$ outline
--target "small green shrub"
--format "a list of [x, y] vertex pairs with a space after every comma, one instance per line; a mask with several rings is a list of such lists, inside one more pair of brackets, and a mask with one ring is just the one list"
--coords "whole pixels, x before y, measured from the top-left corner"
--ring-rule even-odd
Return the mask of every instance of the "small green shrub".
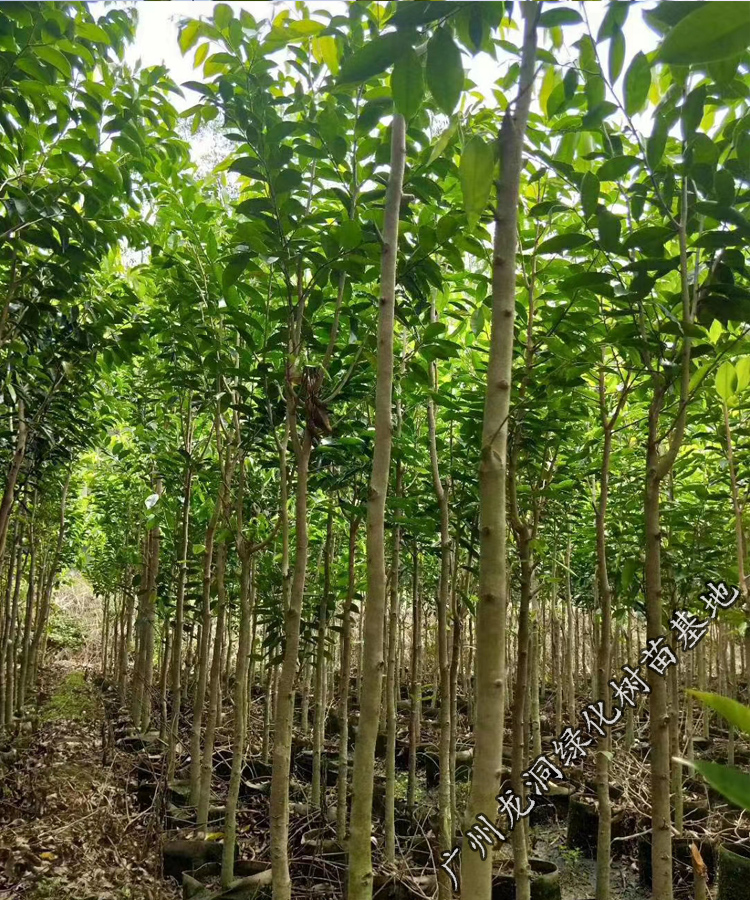
[[54, 650], [66, 649], [74, 652], [81, 649], [85, 643], [85, 636], [79, 622], [69, 613], [54, 603], [51, 607], [48, 629], [48, 646]]

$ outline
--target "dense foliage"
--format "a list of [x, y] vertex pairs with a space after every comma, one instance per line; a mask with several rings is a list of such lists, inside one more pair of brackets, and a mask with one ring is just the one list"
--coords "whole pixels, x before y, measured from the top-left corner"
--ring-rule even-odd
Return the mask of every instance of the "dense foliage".
[[[750, 491], [750, 112], [750, 21], [746, 3], [609, 3], [592, 30], [590, 4], [356, 2], [335, 15], [300, 2], [267, 20], [225, 4], [180, 24], [179, 49], [194, 58], [195, 79], [178, 88], [163, 68], [130, 69], [122, 57], [135, 32], [136, 10], [109, 9], [97, 17], [84, 3], [8, 3], [0, 5], [0, 360], [4, 411], [0, 447], [6, 487], [0, 510], [0, 548], [5, 574], [3, 665], [29, 651], [16, 681], [36, 673], [55, 579], [62, 565], [80, 568], [102, 600], [111, 674], [125, 686], [135, 639], [133, 718], [147, 729], [161, 662], [161, 690], [178, 696], [170, 734], [178, 734], [181, 706], [195, 705], [192, 752], [213, 748], [215, 670], [246, 640], [251, 679], [272, 694], [288, 657], [298, 690], [314, 693], [321, 753], [326, 665], [349, 672], [349, 623], [358, 678], [372, 539], [365, 526], [374, 451], [383, 257], [396, 253], [390, 484], [385, 513], [393, 618], [385, 643], [412, 635], [411, 591], [418, 581], [424, 616], [424, 680], [450, 689], [448, 663], [473, 709], [472, 667], [488, 506], [476, 476], [496, 437], [486, 433], [495, 343], [504, 340], [511, 357], [510, 410], [500, 426], [507, 438], [509, 608], [507, 707], [519, 682], [538, 695], [519, 710], [538, 719], [540, 683], [563, 698], [563, 657], [571, 655], [573, 614], [590, 630], [588, 669], [601, 696], [627, 636], [663, 633], [673, 609], [694, 606], [707, 579], [739, 585], [743, 599], [716, 625], [718, 642], [736, 645], [737, 671], [723, 687], [745, 695], [750, 668], [747, 502]], [[531, 102], [522, 148], [516, 259], [500, 258], [492, 240], [503, 221], [504, 147], [525, 98]], [[386, 243], [394, 122], [405, 121], [405, 171], [396, 248]], [[225, 136], [228, 155], [199, 177], [180, 116], [194, 135], [210, 128]], [[463, 815], [454, 794], [442, 802], [441, 849], [449, 849]], [[498, 268], [510, 267], [513, 296], [504, 318], [498, 311]], [[684, 701], [652, 684], [652, 716]], [[288, 898], [282, 855], [272, 843], [276, 895]], [[632, 46], [632, 35], [647, 27], [659, 37], [653, 53]], [[25, 603], [12, 603], [12, 578], [38, 586]], [[5, 725], [25, 696], [11, 678]], [[468, 73], [474, 58], [493, 81], [475, 85]], [[654, 897], [672, 897], [659, 872], [654, 858]], [[380, 668], [410, 670], [394, 648]], [[372, 872], [363, 889], [350, 883], [350, 898], [372, 895]], [[515, 671], [530, 647], [538, 661]], [[169, 94], [187, 98], [179, 116]], [[597, 775], [607, 785], [607, 756]]]

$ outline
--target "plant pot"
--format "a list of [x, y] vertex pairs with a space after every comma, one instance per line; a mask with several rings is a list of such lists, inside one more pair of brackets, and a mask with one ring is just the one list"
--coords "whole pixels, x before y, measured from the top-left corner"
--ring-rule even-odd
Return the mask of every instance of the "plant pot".
[[[592, 859], [596, 858], [599, 822], [599, 810], [594, 797], [583, 794], [577, 794], [570, 797], [568, 808], [568, 822], [566, 844], [571, 849], [580, 850], [585, 857]], [[617, 813], [613, 808], [611, 828], [612, 837], [623, 837], [622, 818], [622, 813]], [[622, 794], [621, 789], [611, 784], [610, 789], [610, 799], [615, 800]]]
[[318, 856], [324, 856], [330, 860], [338, 859], [345, 860], [346, 855], [344, 850], [332, 834], [331, 830], [326, 828], [315, 828], [303, 833], [301, 837], [301, 845], [304, 851], [308, 854]]
[[719, 847], [718, 880], [718, 900], [746, 900], [750, 895], [750, 844], [726, 844]]
[[587, 799], [580, 795], [573, 795], [569, 800], [566, 844], [569, 849], [578, 850], [587, 858], [595, 858], [597, 845], [599, 816], [598, 811], [591, 798]]
[[[236, 860], [234, 868], [234, 875], [236, 879], [245, 879], [252, 878], [258, 882], [238, 886], [225, 892], [227, 900], [272, 900], [272, 886], [270, 882], [270, 862], [255, 860]], [[192, 873], [185, 872], [182, 877], [183, 889], [182, 900], [199, 900], [206, 897], [206, 884], [211, 880], [217, 879], [221, 871], [221, 862], [212, 862], [204, 865], [199, 870]]]
[[[673, 867], [673, 884], [678, 885], [692, 885], [692, 858], [691, 845], [695, 842], [708, 869], [708, 882], [712, 883], [715, 877], [715, 849], [711, 842], [704, 839], [688, 837], [674, 837], [672, 843]], [[652, 856], [650, 835], [645, 835], [638, 839], [638, 865], [640, 881], [643, 886], [650, 890], [652, 883]]]
[[[531, 870], [531, 900], [561, 900], [561, 892], [558, 867], [553, 863], [536, 859], [529, 859]], [[493, 875], [491, 900], [515, 900], [516, 894], [515, 880], [512, 872], [504, 872]]]
[[548, 792], [548, 796], [555, 808], [557, 817], [564, 818], [568, 815], [570, 800], [572, 792], [570, 788], [564, 786], [556, 785], [552, 783]]
[[[321, 758], [322, 780], [329, 787], [336, 786], [338, 778], [338, 751], [327, 751], [322, 754]], [[313, 750], [302, 750], [296, 755], [294, 771], [297, 778], [304, 782], [311, 783], [313, 772]]]
[[175, 807], [186, 808], [190, 806], [190, 785], [189, 781], [176, 781], [169, 784], [169, 800]]
[[221, 862], [223, 850], [223, 843], [217, 842], [194, 840], [173, 840], [165, 842], [162, 849], [163, 869], [164, 878], [171, 877], [181, 880], [183, 873], [192, 871], [210, 862]]

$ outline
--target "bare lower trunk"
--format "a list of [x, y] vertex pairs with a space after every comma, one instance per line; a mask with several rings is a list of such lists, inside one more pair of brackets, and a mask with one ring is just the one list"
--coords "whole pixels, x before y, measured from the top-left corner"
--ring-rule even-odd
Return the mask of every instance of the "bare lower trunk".
[[[6, 727], [10, 727], [13, 719], [16, 679], [16, 640], [20, 591], [23, 574], [23, 530], [15, 540], [17, 547], [15, 554], [16, 562], [11, 605], [6, 638], [7, 647], [6, 658], [4, 707], [3, 719]], [[12, 569], [8, 572], [10, 579]]]
[[253, 581], [251, 559], [248, 552], [241, 553], [242, 565], [240, 587], [240, 614], [238, 643], [235, 672], [234, 699], [234, 724], [232, 748], [232, 766], [226, 803], [221, 878], [223, 887], [228, 889], [234, 878], [234, 861], [236, 841], [236, 820], [240, 783], [245, 758], [247, 721], [247, 695], [248, 661], [250, 649], [250, 612], [252, 604], [251, 593]]
[[570, 567], [571, 562], [572, 542], [569, 536], [565, 562], [566, 570], [566, 588], [565, 601], [566, 635], [564, 659], [566, 706], [567, 710], [568, 722], [572, 723], [576, 721], [576, 698], [575, 693], [574, 670], [576, 666], [574, 637], [575, 633], [574, 622], [574, 613], [572, 603], [571, 576]]
[[340, 845], [345, 843], [347, 833], [348, 811], [347, 799], [348, 789], [348, 762], [349, 704], [351, 661], [351, 615], [356, 583], [355, 559], [357, 534], [360, 520], [354, 515], [350, 521], [348, 553], [348, 584], [343, 616], [341, 639], [341, 672], [339, 684], [339, 708], [340, 730], [339, 763], [337, 789], [337, 835]]
[[16, 707], [18, 713], [22, 714], [25, 703], [27, 674], [29, 663], [31, 632], [36, 595], [36, 545], [32, 523], [29, 539], [29, 546], [30, 560], [23, 634], [21, 644], [21, 654]]
[[[441, 563], [437, 603], [438, 635], [437, 659], [440, 703], [439, 720], [439, 762], [440, 778], [438, 790], [439, 846], [441, 854], [450, 852], [452, 831], [451, 820], [451, 722], [450, 661], [448, 649], [448, 628], [451, 546], [448, 491], [441, 480], [437, 448], [435, 406], [431, 397], [428, 401], [428, 416], [430, 452], [433, 486], [440, 510], [440, 529]], [[448, 900], [451, 893], [451, 885], [446, 870], [438, 868], [439, 900]], [[433, 391], [438, 392], [437, 366], [432, 362], [431, 375]], [[435, 306], [433, 301], [431, 320], [436, 321]]]
[[410, 683], [411, 703], [409, 731], [409, 769], [407, 791], [407, 807], [410, 812], [414, 810], [416, 799], [417, 773], [417, 751], [421, 736], [421, 717], [422, 695], [421, 671], [422, 647], [422, 614], [419, 593], [419, 570], [417, 545], [415, 540], [413, 547], [412, 619], [412, 641]]
[[0, 506], [0, 565], [4, 559], [9, 524], [15, 498], [15, 489], [17, 481], [25, 456], [28, 431], [26, 422], [24, 401], [19, 397], [17, 407], [17, 421], [16, 440], [14, 452], [8, 472]]
[[[180, 536], [178, 547], [177, 574], [175, 608], [174, 633], [172, 644], [171, 677], [172, 701], [172, 713], [168, 737], [167, 760], [167, 778], [170, 782], [174, 776], [176, 747], [179, 735], [183, 688], [182, 681], [182, 654], [184, 623], [184, 604], [187, 575], [187, 557], [189, 541], [190, 507], [192, 492], [192, 462], [188, 461], [185, 470], [182, 503], [182, 514]], [[190, 400], [188, 400], [188, 414], [185, 445], [186, 453], [190, 454], [192, 443], [192, 424]]]
[[[530, 616], [532, 569], [533, 565], [529, 543], [531, 538], [525, 526], [518, 532], [519, 554], [521, 569], [521, 595], [519, 609], [517, 662], [513, 704], [511, 783], [514, 793], [523, 800], [525, 792], [522, 774], [525, 765], [524, 750], [525, 745], [524, 736], [526, 721], [530, 643]], [[517, 900], [530, 900], [530, 870], [525, 830], [521, 821], [512, 833], [515, 886]]]
[[206, 832], [210, 802], [215, 730], [217, 725], [220, 701], [220, 690], [222, 651], [225, 630], [226, 610], [226, 600], [225, 577], [228, 548], [226, 544], [220, 544], [217, 553], [216, 577], [218, 606], [216, 627], [210, 673], [208, 704], [200, 773], [200, 788], [196, 821], [198, 830]]
[[[653, 892], [656, 897], [672, 900], [672, 855], [670, 801], [670, 755], [667, 680], [661, 675], [649, 668], [650, 706], [651, 780]], [[650, 440], [647, 467], [645, 519], [646, 529], [646, 563], [645, 568], [648, 641], [657, 640], [663, 636], [662, 614], [660, 549], [659, 481], [655, 476], [656, 458]], [[653, 421], [652, 435], [655, 439], [657, 421]]]
[[331, 587], [331, 570], [333, 547], [333, 500], [329, 498], [327, 521], [327, 533], [324, 554], [324, 585], [319, 610], [315, 671], [314, 719], [313, 742], [313, 766], [311, 792], [311, 806], [315, 809], [321, 809], [321, 793], [322, 758], [325, 730], [326, 642], [328, 609]]
[[[308, 544], [308, 527], [307, 518], [309, 461], [312, 447], [310, 431], [305, 429], [303, 440], [294, 435], [297, 461], [296, 506], [296, 540], [294, 574], [291, 586], [289, 606], [286, 613], [284, 655], [278, 680], [274, 727], [273, 765], [270, 804], [271, 855], [274, 900], [291, 900], [291, 884], [288, 849], [289, 839], [289, 780], [294, 699], [294, 685], [297, 669], [300, 634], [300, 622], [306, 575]], [[290, 412], [290, 419], [297, 417]]]
[[[495, 808], [501, 770], [505, 673], [498, 650], [505, 643], [505, 614], [507, 602], [506, 483], [507, 424], [510, 407], [511, 370], [513, 353], [516, 280], [515, 264], [519, 190], [524, 138], [534, 79], [536, 48], [536, 28], [539, 10], [536, 4], [523, 3], [524, 33], [518, 96], [512, 112], [507, 111], [499, 134], [500, 168], [495, 215], [492, 286], [492, 324], [479, 475], [480, 499], [480, 568], [476, 627], [475, 750], [468, 818], [472, 825], [477, 815], [488, 814]], [[477, 852], [463, 855], [461, 894], [463, 900], [491, 900], [492, 854], [483, 860]]]
[[197, 808], [200, 792], [201, 742], [202, 724], [209, 667], [209, 653], [211, 625], [210, 595], [211, 591], [214, 542], [219, 515], [223, 499], [223, 485], [219, 490], [212, 515], [206, 530], [204, 541], [204, 548], [200, 639], [198, 648], [197, 669], [197, 679], [194, 696], [190, 751], [190, 764], [191, 804]]
[[46, 635], [46, 628], [52, 594], [58, 571], [65, 534], [67, 497], [70, 483], [71, 475], [69, 470], [63, 485], [60, 506], [60, 516], [55, 550], [50, 561], [46, 582], [41, 596], [30, 650], [27, 689], [36, 685], [38, 667], [42, 661], [43, 653], [43, 639]]
[[[395, 800], [396, 778], [395, 757], [397, 722], [396, 699], [396, 676], [399, 592], [400, 529], [397, 523], [393, 531], [392, 569], [390, 591], [390, 607], [388, 621], [388, 632], [389, 636], [386, 681], [386, 760], [385, 811], [385, 855], [386, 863], [395, 864], [396, 854], [395, 819]], [[401, 495], [402, 470], [400, 461], [397, 465], [395, 493], [397, 498]]]
[[386, 591], [384, 536], [386, 500], [390, 470], [395, 296], [395, 288], [398, 248], [399, 217], [405, 164], [405, 119], [397, 113], [392, 120], [391, 167], [384, 214], [376, 383], [375, 435], [367, 521], [367, 598], [365, 612], [360, 715], [354, 758], [349, 849], [348, 900], [371, 900], [373, 887], [372, 854], [372, 805], [375, 743], [377, 737], [383, 670], [383, 640]]

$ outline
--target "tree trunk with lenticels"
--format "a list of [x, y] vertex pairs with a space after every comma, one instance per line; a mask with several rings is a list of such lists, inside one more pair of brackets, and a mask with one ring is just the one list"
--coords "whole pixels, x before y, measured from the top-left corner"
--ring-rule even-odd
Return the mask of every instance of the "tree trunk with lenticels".
[[374, 757], [381, 701], [383, 668], [383, 642], [386, 589], [384, 537], [386, 499], [390, 470], [395, 299], [395, 288], [398, 248], [399, 218], [406, 154], [404, 117], [396, 113], [391, 124], [391, 165], [384, 214], [376, 383], [375, 435], [367, 521], [367, 597], [364, 617], [360, 714], [354, 758], [349, 849], [348, 900], [371, 900], [373, 889], [372, 850], [371, 846]]
[[[492, 322], [479, 475], [480, 501], [480, 566], [476, 630], [475, 747], [472, 782], [467, 815], [469, 828], [479, 814], [492, 815], [496, 807], [501, 770], [505, 673], [501, 668], [498, 650], [505, 640], [505, 608], [507, 604], [506, 487], [507, 424], [510, 406], [516, 288], [516, 259], [518, 207], [524, 140], [534, 79], [539, 5], [527, 2], [523, 4], [524, 30], [518, 95], [514, 107], [507, 111], [499, 134], [500, 170], [496, 203], [492, 282]], [[463, 852], [461, 894], [463, 900], [490, 900], [492, 891], [492, 855], [483, 860], [476, 852]]]

